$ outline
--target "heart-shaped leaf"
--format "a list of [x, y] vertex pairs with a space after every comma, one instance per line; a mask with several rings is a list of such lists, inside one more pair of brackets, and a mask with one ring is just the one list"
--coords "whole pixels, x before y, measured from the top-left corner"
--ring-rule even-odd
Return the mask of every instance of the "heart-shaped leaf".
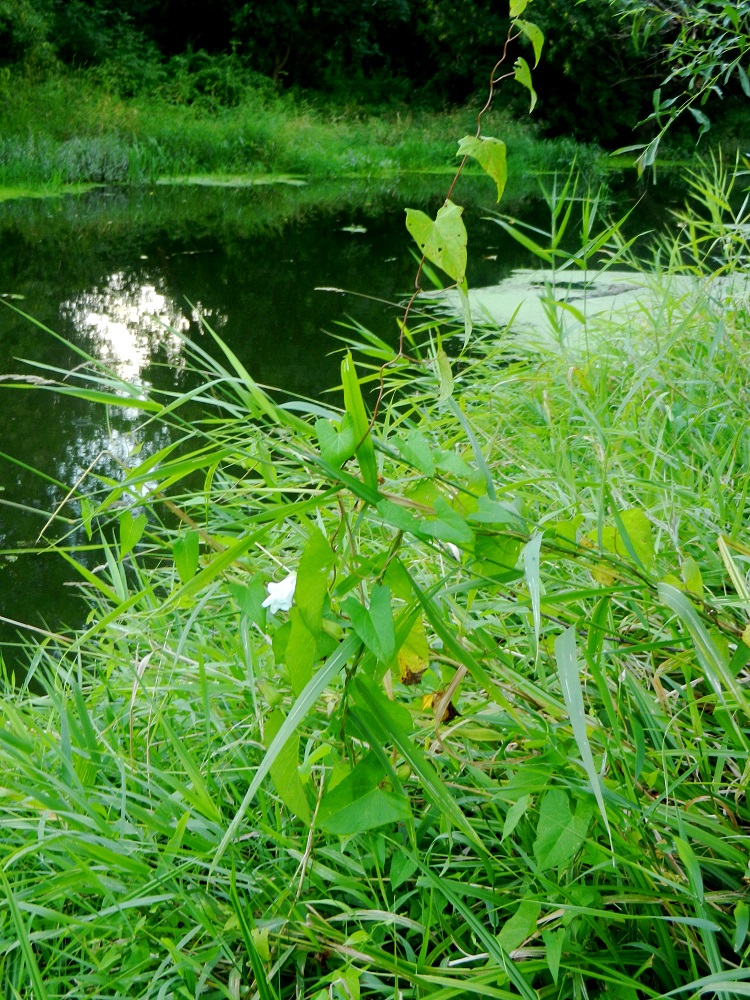
[[353, 456], [357, 443], [355, 428], [350, 414], [346, 413], [338, 426], [331, 420], [321, 418], [315, 421], [315, 430], [323, 459], [336, 468], [340, 468], [343, 463]]
[[406, 227], [417, 243], [425, 257], [443, 270], [456, 282], [460, 284], [464, 280], [467, 261], [467, 235], [462, 216], [463, 208], [449, 201], [439, 209], [435, 221], [419, 210], [406, 208]]

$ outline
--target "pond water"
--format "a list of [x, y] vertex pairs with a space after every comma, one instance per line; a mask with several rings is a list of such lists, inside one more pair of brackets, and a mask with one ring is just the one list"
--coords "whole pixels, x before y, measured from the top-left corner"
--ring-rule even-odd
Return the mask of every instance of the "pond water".
[[[332, 336], [348, 318], [395, 342], [399, 302], [412, 287], [415, 263], [403, 221], [405, 204], [435, 213], [447, 179], [428, 177], [370, 185], [344, 184], [302, 188], [161, 187], [94, 191], [84, 196], [0, 203], [0, 296], [32, 317], [37, 324], [0, 304], [0, 374], [45, 375], [28, 361], [67, 370], [81, 362], [71, 348], [40, 328], [39, 323], [96, 357], [115, 363], [120, 374], [143, 383], [183, 391], [189, 380], [180, 333], [211, 347], [196, 318], [203, 315], [259, 382], [299, 395], [318, 397], [337, 382], [341, 345]], [[138, 412], [107, 416], [103, 409], [38, 388], [18, 389], [5, 380], [0, 383], [0, 643], [8, 668], [20, 668], [20, 622], [42, 630], [81, 625], [86, 609], [71, 582], [75, 575], [58, 555], [44, 552], [39, 535], [70, 487], [90, 468], [112, 475], [136, 443], [166, 443], [144, 439]], [[469, 283], [473, 286], [495, 284], [515, 268], [534, 266], [535, 260], [482, 215], [492, 206], [492, 184], [468, 178], [461, 193], [470, 237]], [[503, 210], [545, 227], [548, 212], [531, 186], [505, 200]], [[45, 529], [46, 539], [62, 538], [66, 524], [58, 521]], [[652, 224], [653, 206], [644, 206], [641, 214]], [[637, 193], [630, 177], [626, 199]]]

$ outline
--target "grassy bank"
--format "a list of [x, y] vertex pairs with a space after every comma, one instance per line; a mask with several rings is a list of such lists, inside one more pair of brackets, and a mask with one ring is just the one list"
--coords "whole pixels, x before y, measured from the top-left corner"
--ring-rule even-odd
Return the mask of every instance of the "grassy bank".
[[[387, 110], [380, 114], [320, 107], [252, 87], [244, 87], [231, 107], [209, 99], [180, 100], [170, 91], [122, 97], [90, 73], [59, 73], [40, 83], [20, 77], [9, 81], [0, 95], [0, 186], [86, 183], [138, 183], [164, 177], [195, 175], [295, 175], [320, 178], [385, 175], [404, 171], [447, 170], [455, 165], [456, 137], [475, 130], [475, 109], [438, 113]], [[531, 128], [499, 113], [487, 125], [512, 147], [511, 169], [519, 175], [528, 170], [567, 166], [576, 154], [582, 165], [596, 161], [597, 151], [566, 140], [540, 141]]]
[[[371, 434], [351, 360], [341, 366], [346, 413], [302, 401], [280, 407], [217, 342], [215, 356], [185, 347], [205, 381], [193, 399], [149, 396], [89, 363], [57, 386], [107, 406], [133, 406], [172, 427], [174, 444], [130, 469], [120, 482], [94, 478], [80, 486], [73, 507], [102, 550], [100, 567], [81, 575], [93, 609], [84, 635], [36, 647], [29, 676], [45, 693], [5, 688], [0, 739], [2, 870], [0, 976], [14, 997], [447, 998], [736, 997], [748, 993], [747, 787], [749, 743], [747, 473], [748, 312], [746, 295], [717, 299], [710, 276], [715, 248], [734, 248], [733, 268], [746, 261], [745, 236], [718, 221], [685, 228], [655, 271], [656, 303], [627, 317], [591, 320], [587, 350], [560, 345], [531, 353], [498, 329], [476, 335], [469, 355], [430, 322], [409, 332], [410, 362], [359, 330], [358, 374], [372, 381], [384, 360], [385, 397]], [[669, 270], [704, 272], [691, 294], [670, 291]], [[39, 392], [38, 386], [5, 384], [2, 391]]]

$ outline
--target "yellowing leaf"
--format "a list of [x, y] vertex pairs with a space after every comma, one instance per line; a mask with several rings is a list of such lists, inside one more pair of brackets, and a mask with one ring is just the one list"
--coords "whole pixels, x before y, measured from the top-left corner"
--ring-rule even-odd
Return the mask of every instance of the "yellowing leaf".
[[501, 140], [490, 137], [478, 137], [467, 135], [459, 141], [458, 156], [468, 156], [476, 159], [482, 168], [496, 183], [498, 192], [497, 201], [500, 202], [507, 180], [506, 144]]
[[[423, 695], [421, 703], [423, 709], [430, 709], [434, 713], [444, 693], [443, 691], [437, 691]], [[441, 720], [435, 720], [444, 723], [448, 723], [461, 714], [450, 700], [443, 710]]]
[[406, 208], [406, 227], [417, 243], [425, 257], [442, 269], [456, 282], [460, 283], [464, 280], [467, 260], [467, 234], [462, 218], [463, 208], [449, 201], [440, 208], [434, 221], [419, 210]]
[[600, 564], [600, 565], [592, 569], [592, 575], [595, 581], [606, 587], [611, 586], [618, 580], [618, 574], [610, 569], [604, 564]]
[[[655, 562], [655, 554], [651, 524], [643, 511], [637, 508], [631, 508], [617, 513], [616, 519], [621, 527], [614, 525], [605, 525], [601, 532], [601, 544], [603, 549], [614, 554], [624, 561], [631, 562], [639, 561], [646, 571], [652, 570]], [[618, 574], [615, 568], [602, 564], [592, 569], [593, 578], [607, 587], [618, 579]], [[599, 540], [597, 530], [592, 530], [580, 541], [588, 547], [595, 547]]]
[[422, 619], [418, 618], [397, 653], [397, 659], [400, 679], [402, 683], [409, 685], [417, 683], [429, 665], [429, 648]]
[[[644, 512], [638, 508], [631, 508], [622, 511], [619, 516], [625, 533], [636, 555], [646, 570], [652, 570], [655, 560], [655, 553], [652, 528], [650, 523]], [[618, 543], [621, 548], [613, 550], [622, 555], [629, 555], [627, 543], [618, 530]]]

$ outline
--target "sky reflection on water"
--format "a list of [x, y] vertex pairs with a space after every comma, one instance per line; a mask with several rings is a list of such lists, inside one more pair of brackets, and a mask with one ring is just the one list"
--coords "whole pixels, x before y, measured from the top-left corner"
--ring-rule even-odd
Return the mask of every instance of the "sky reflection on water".
[[139, 382], [155, 354], [162, 353], [167, 363], [174, 369], [184, 367], [183, 342], [174, 332], [188, 333], [191, 321], [169, 296], [157, 290], [155, 284], [143, 282], [138, 276], [120, 270], [107, 275], [103, 283], [61, 303], [60, 315], [78, 335], [81, 341], [91, 343], [94, 356], [108, 364], [125, 380]]

